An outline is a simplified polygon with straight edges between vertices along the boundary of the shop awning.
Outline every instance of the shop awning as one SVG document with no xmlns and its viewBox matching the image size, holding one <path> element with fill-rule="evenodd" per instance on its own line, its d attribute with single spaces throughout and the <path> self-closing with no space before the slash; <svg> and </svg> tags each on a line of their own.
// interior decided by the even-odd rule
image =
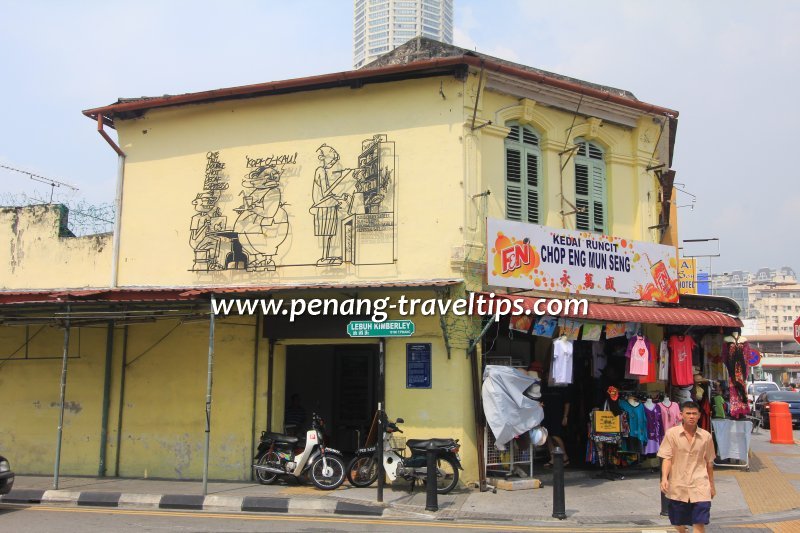
<svg viewBox="0 0 800 533">
<path fill-rule="evenodd" d="M 315 290 L 363 290 L 408 289 L 452 286 L 464 282 L 458 279 L 432 279 L 430 280 L 417 280 L 382 282 L 355 282 L 242 286 L 159 287 L 135 287 L 45 290 L 22 290 L 0 291 L 0 306 L 11 304 L 36 304 L 40 303 L 57 304 L 69 302 L 98 302 L 117 303 L 150 302 L 170 302 L 200 300 L 212 294 L 221 295 L 255 295 L 280 291 Z"/>
<path fill-rule="evenodd" d="M 675 307 L 613 304 L 589 302 L 587 314 L 563 313 L 559 316 L 597 321 L 618 322 L 635 322 L 649 324 L 695 326 L 713 326 L 739 328 L 743 326 L 742 322 L 736 317 L 721 312 L 704 310 Z M 540 300 L 548 301 L 548 299 L 534 297 L 494 293 L 495 298 L 503 298 L 513 300 L 520 300 L 525 309 L 534 309 L 534 304 Z M 539 308 L 544 308 L 548 304 L 542 303 Z M 489 297 L 489 293 L 483 292 L 484 297 Z"/>
</svg>

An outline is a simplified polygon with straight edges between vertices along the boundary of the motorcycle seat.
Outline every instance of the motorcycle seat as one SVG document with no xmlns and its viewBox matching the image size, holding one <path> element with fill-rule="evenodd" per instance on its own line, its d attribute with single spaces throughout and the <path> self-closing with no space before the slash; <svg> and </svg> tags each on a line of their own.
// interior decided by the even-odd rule
<svg viewBox="0 0 800 533">
<path fill-rule="evenodd" d="M 262 440 L 272 440 L 278 442 L 289 444 L 295 444 L 299 441 L 298 437 L 295 437 L 283 434 L 270 432 L 265 432 L 262 436 Z"/>
<path fill-rule="evenodd" d="M 407 440 L 407 446 L 412 449 L 417 450 L 425 451 L 430 443 L 433 443 L 436 448 L 443 449 L 455 446 L 458 444 L 454 440 L 449 438 L 444 439 L 436 438 L 431 439 L 411 439 Z"/>
</svg>

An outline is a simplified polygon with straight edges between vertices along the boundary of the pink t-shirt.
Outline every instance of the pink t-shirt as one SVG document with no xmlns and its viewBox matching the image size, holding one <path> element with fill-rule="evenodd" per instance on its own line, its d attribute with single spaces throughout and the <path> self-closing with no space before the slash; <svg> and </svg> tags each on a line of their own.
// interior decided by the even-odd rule
<svg viewBox="0 0 800 533">
<path fill-rule="evenodd" d="M 677 402 L 671 402 L 669 407 L 666 407 L 662 401 L 661 406 L 661 413 L 664 432 L 668 429 L 676 426 L 681 423 L 681 419 L 680 408 Z"/>
<path fill-rule="evenodd" d="M 650 354 L 648 344 L 645 338 L 640 336 L 634 338 L 636 339 L 630 351 L 630 375 L 647 376 L 648 372 L 649 358 Z"/>
</svg>

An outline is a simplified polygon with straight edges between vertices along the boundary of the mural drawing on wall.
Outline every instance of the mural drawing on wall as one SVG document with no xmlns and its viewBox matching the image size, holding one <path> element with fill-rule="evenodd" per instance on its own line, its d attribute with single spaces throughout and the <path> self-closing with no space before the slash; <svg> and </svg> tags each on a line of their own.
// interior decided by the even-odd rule
<svg viewBox="0 0 800 533">
<path fill-rule="evenodd" d="M 388 141 L 386 135 L 376 135 L 362 142 L 356 164 L 345 167 L 337 150 L 324 142 L 314 153 L 317 162 L 312 181 L 308 224 L 300 220 L 301 228 L 313 226 L 313 237 L 317 240 L 319 248 L 317 259 L 310 263 L 306 255 L 314 249 L 305 247 L 305 260 L 291 261 L 287 242 L 307 242 L 311 235 L 304 228 L 293 234 L 290 221 L 303 213 L 291 212 L 291 204 L 286 201 L 287 192 L 298 204 L 301 198 L 308 199 L 308 184 L 301 191 L 303 174 L 297 163 L 298 153 L 258 158 L 246 157 L 246 171 L 239 196 L 221 195 L 229 187 L 223 174 L 226 164 L 220 161 L 219 152 L 207 153 L 206 175 L 203 189 L 192 202 L 196 212 L 191 221 L 190 244 L 194 252 L 193 271 L 245 270 L 251 272 L 273 272 L 279 267 L 304 266 L 338 267 L 344 264 L 391 264 L 395 261 L 394 246 L 395 222 L 394 218 L 395 160 L 394 142 Z M 222 215 L 223 209 L 236 214 L 232 225 L 228 225 L 228 217 Z M 226 201 L 232 202 L 237 197 L 236 204 L 226 206 Z"/>
<path fill-rule="evenodd" d="M 190 245 L 194 252 L 194 261 L 192 270 L 208 271 L 213 270 L 222 270 L 226 268 L 220 263 L 219 259 L 221 244 L 217 233 L 225 228 L 227 218 L 222 215 L 218 203 L 222 192 L 228 188 L 228 184 L 224 182 L 222 172 L 226 165 L 219 161 L 219 152 L 208 152 L 204 185 L 202 192 L 198 193 L 192 203 L 196 213 L 191 219 L 190 232 Z"/>
</svg>

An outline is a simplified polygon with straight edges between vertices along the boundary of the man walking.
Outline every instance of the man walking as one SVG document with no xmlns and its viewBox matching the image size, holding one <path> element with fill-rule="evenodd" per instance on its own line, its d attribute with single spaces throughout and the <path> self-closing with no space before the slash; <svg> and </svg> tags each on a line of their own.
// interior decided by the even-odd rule
<svg viewBox="0 0 800 533">
<path fill-rule="evenodd" d="M 713 475 L 713 462 L 715 454 L 711 433 L 697 426 L 700 415 L 699 405 L 691 400 L 681 404 L 682 424 L 668 429 L 657 455 L 662 458 L 661 491 L 670 499 L 669 508 L 669 519 L 679 533 L 686 533 L 689 525 L 693 526 L 693 532 L 703 532 L 710 519 L 711 500 L 716 494 Z"/>
</svg>

